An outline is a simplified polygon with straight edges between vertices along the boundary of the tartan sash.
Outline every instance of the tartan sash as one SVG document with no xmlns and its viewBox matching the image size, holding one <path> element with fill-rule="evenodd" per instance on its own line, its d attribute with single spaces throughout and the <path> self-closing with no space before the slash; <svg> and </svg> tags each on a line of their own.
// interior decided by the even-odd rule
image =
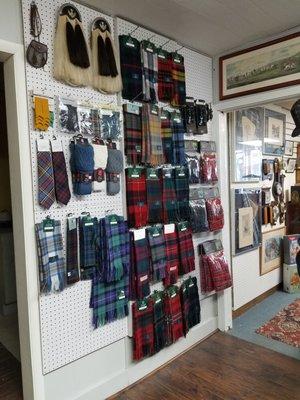
<svg viewBox="0 0 300 400">
<path fill-rule="evenodd" d="M 201 255 L 201 288 L 203 293 L 209 292 L 213 290 L 218 291 L 223 290 L 232 286 L 232 282 L 229 270 L 229 267 L 224 255 L 224 253 L 222 250 L 208 255 Z"/>
<path fill-rule="evenodd" d="M 138 301 L 132 304 L 133 331 L 133 360 L 139 360 L 147 356 L 151 356 L 154 352 L 154 336 L 153 313 L 153 303 L 151 298 L 149 299 L 145 299 L 147 306 L 144 310 L 139 310 L 138 305 Z"/>
<path fill-rule="evenodd" d="M 165 278 L 166 270 L 165 272 L 166 266 L 166 252 L 164 234 L 162 226 L 157 225 L 147 229 L 147 235 L 151 258 L 152 274 L 152 281 L 157 282 Z"/>
</svg>

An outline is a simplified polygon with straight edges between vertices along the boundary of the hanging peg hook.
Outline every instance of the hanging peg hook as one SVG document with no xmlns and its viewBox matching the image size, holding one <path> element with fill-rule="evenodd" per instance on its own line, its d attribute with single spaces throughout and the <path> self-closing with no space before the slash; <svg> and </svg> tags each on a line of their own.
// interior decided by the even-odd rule
<svg viewBox="0 0 300 400">
<path fill-rule="evenodd" d="M 136 25 L 136 27 L 127 35 L 131 36 L 134 32 L 140 28 L 140 26 Z"/>
<path fill-rule="evenodd" d="M 172 39 L 168 39 L 168 40 L 158 47 L 161 49 L 167 44 L 172 41 L 170 40 Z"/>
<path fill-rule="evenodd" d="M 149 41 L 154 37 L 156 36 L 155 32 L 154 34 L 150 36 L 147 40 L 148 41 Z"/>
<path fill-rule="evenodd" d="M 178 53 L 178 51 L 184 48 L 183 44 L 182 46 L 175 50 L 176 53 Z"/>
</svg>

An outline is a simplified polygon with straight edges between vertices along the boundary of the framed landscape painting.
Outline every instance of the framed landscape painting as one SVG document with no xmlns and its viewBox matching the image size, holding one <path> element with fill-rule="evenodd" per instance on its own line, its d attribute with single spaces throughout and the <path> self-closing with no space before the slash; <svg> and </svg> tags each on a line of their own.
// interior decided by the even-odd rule
<svg viewBox="0 0 300 400">
<path fill-rule="evenodd" d="M 300 84 L 300 31 L 288 36 L 278 39 L 234 53 L 220 57 L 219 62 L 220 96 L 221 100 L 249 94 L 278 88 L 293 85 Z"/>
<path fill-rule="evenodd" d="M 277 268 L 281 267 L 282 263 L 282 240 L 286 230 L 285 227 L 263 233 L 262 238 L 262 243 L 260 255 L 260 275 L 263 275 Z"/>
</svg>

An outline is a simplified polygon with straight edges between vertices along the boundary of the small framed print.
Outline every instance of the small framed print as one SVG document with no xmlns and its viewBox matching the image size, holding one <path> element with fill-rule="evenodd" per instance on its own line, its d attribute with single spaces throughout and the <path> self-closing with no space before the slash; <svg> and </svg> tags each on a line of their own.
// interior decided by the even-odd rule
<svg viewBox="0 0 300 400">
<path fill-rule="evenodd" d="M 285 140 L 286 118 L 285 114 L 276 111 L 265 109 L 265 128 L 263 144 L 263 154 L 272 155 L 283 155 L 285 150 Z"/>
<path fill-rule="evenodd" d="M 285 227 L 282 228 L 263 233 L 262 236 L 262 242 L 260 256 L 260 275 L 263 275 L 277 268 L 281 267 L 282 261 L 282 241 L 286 231 Z"/>
<path fill-rule="evenodd" d="M 297 159 L 291 158 L 290 157 L 287 161 L 286 166 L 286 170 L 285 168 L 286 173 L 294 173 L 296 167 Z"/>
<path fill-rule="evenodd" d="M 294 142 L 289 140 L 286 140 L 285 143 L 285 155 L 288 156 L 293 156 L 294 148 Z"/>
</svg>

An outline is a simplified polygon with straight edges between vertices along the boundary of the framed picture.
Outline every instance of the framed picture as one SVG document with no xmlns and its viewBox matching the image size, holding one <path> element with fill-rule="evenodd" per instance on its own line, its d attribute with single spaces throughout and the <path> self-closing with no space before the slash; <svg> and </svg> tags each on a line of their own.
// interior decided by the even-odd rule
<svg viewBox="0 0 300 400">
<path fill-rule="evenodd" d="M 264 133 L 264 110 L 261 106 L 235 111 L 232 115 L 231 133 L 232 143 L 231 166 L 232 182 L 259 181 L 261 178 L 262 141 Z"/>
<path fill-rule="evenodd" d="M 260 257 L 260 275 L 263 275 L 275 269 L 280 267 L 282 263 L 282 241 L 286 231 L 284 226 L 283 228 L 278 229 L 263 233 L 262 236 L 262 241 Z"/>
<path fill-rule="evenodd" d="M 295 85 L 300 83 L 300 31 L 290 35 L 243 50 L 227 55 L 220 57 L 219 62 L 219 95 L 221 100 L 250 94 L 288 86 Z"/>
<path fill-rule="evenodd" d="M 275 155 L 279 156 L 284 154 L 285 146 L 285 136 L 286 122 L 286 118 L 285 114 L 274 111 L 273 110 L 265 109 L 265 128 L 263 144 L 263 153 L 269 155 Z"/>
<path fill-rule="evenodd" d="M 286 140 L 285 143 L 285 155 L 288 156 L 293 156 L 294 148 L 294 142 L 289 140 Z"/>
<path fill-rule="evenodd" d="M 287 160 L 286 169 L 285 168 L 286 173 L 294 173 L 296 166 L 297 160 L 298 159 L 290 158 Z"/>
</svg>

